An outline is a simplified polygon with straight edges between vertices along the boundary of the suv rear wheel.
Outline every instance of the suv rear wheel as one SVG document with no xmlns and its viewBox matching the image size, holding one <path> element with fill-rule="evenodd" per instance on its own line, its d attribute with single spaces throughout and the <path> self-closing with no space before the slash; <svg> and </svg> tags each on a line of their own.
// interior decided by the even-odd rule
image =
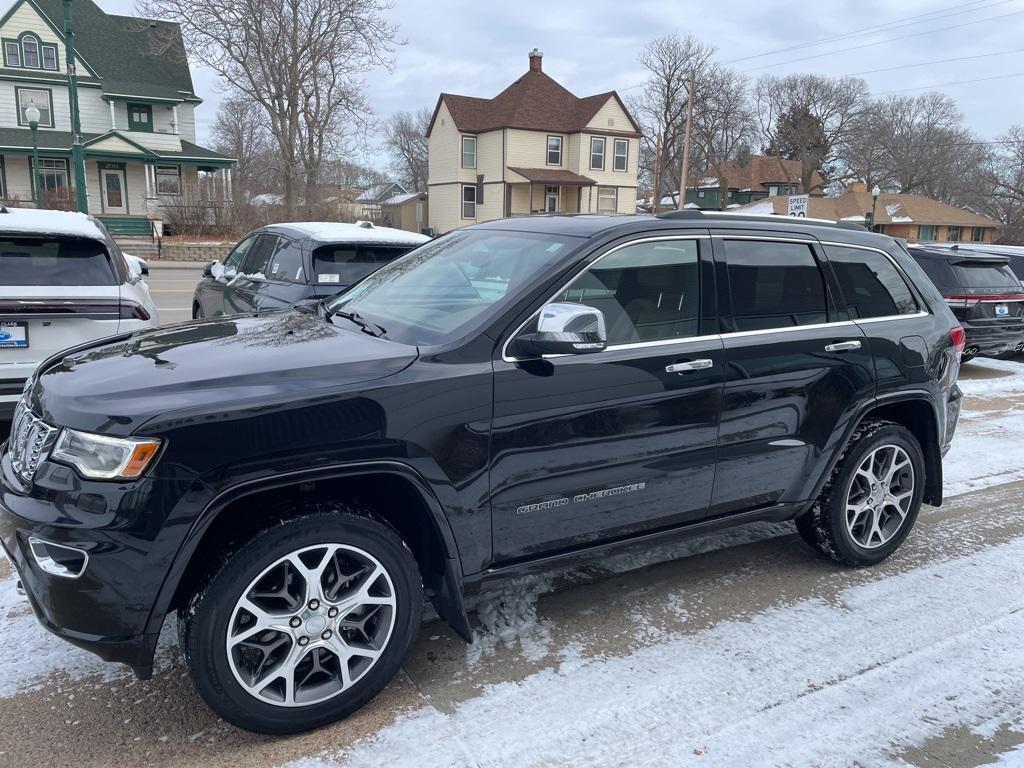
<svg viewBox="0 0 1024 768">
<path fill-rule="evenodd" d="M 840 562 L 858 566 L 875 564 L 887 558 L 900 546 L 914 524 L 921 506 L 925 479 L 924 457 L 916 437 L 903 426 L 889 421 L 871 420 L 860 425 L 811 511 L 796 521 L 799 532 L 807 543 Z"/>
<path fill-rule="evenodd" d="M 371 700 L 395 675 L 413 645 L 421 622 L 423 597 L 420 575 L 412 554 L 392 528 L 350 508 L 341 511 L 319 512 L 288 520 L 258 534 L 231 553 L 205 587 L 200 588 L 179 615 L 182 648 L 196 686 L 207 704 L 225 720 L 247 730 L 269 734 L 287 734 L 311 729 L 344 717 Z"/>
</svg>

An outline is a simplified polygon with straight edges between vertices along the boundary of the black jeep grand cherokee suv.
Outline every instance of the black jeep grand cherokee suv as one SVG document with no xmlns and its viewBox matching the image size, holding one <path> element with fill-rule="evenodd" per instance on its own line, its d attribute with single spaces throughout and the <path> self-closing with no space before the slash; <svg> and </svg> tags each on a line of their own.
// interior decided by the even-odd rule
<svg viewBox="0 0 1024 768">
<path fill-rule="evenodd" d="M 962 398 L 956 383 L 962 332 L 938 291 L 892 238 L 805 220 L 686 213 L 679 217 L 543 217 L 499 221 L 459 230 L 410 252 L 319 307 L 186 323 L 79 347 L 45 362 L 29 382 L 1 463 L 0 534 L 40 622 L 65 639 L 148 675 L 164 616 L 176 610 L 185 657 L 203 698 L 226 720 L 253 731 L 287 733 L 322 725 L 363 706 L 394 676 L 417 635 L 424 592 L 460 635 L 472 637 L 464 603 L 484 581 L 573 559 L 753 521 L 794 519 L 806 541 L 845 564 L 875 564 L 890 555 L 908 535 L 922 502 L 942 502 L 942 457 L 952 438 Z"/>
</svg>

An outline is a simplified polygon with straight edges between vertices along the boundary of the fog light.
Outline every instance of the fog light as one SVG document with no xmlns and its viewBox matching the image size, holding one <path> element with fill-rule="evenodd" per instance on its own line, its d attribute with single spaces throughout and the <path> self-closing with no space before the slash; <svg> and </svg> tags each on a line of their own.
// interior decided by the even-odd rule
<svg viewBox="0 0 1024 768">
<path fill-rule="evenodd" d="M 42 571 L 52 575 L 67 578 L 79 578 L 84 572 L 88 563 L 88 555 L 85 551 L 35 538 L 29 538 L 29 544 L 30 550 L 36 563 Z"/>
</svg>

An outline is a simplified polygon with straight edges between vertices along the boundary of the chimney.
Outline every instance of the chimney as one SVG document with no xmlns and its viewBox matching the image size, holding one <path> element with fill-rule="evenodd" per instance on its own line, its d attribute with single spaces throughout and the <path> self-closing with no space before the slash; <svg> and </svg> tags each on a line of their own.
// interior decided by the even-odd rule
<svg viewBox="0 0 1024 768">
<path fill-rule="evenodd" d="M 529 67 L 530 71 L 539 73 L 542 72 L 542 60 L 543 54 L 539 49 L 535 48 L 529 53 Z"/>
</svg>

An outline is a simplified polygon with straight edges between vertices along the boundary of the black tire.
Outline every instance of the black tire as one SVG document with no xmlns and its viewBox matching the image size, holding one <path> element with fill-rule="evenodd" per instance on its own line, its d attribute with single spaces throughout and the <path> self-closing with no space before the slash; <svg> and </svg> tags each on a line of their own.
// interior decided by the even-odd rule
<svg viewBox="0 0 1024 768">
<path fill-rule="evenodd" d="M 204 318 L 204 314 L 201 306 L 198 302 L 193 305 L 192 315 L 193 319 L 200 319 Z"/>
<path fill-rule="evenodd" d="M 420 573 L 412 553 L 393 529 L 356 507 L 341 506 L 327 510 L 318 510 L 292 518 L 259 533 L 231 552 L 212 576 L 179 613 L 179 637 L 192 678 L 203 700 L 223 719 L 240 728 L 257 733 L 276 735 L 291 734 L 313 729 L 343 718 L 372 700 L 396 674 L 415 643 L 422 618 L 423 592 Z M 307 547 L 337 543 L 353 547 L 371 555 L 385 568 L 394 590 L 393 626 L 378 658 L 352 686 L 319 703 L 286 706 L 267 702 L 248 692 L 236 679 L 227 652 L 229 624 L 243 591 L 266 569 L 285 556 Z"/>
<path fill-rule="evenodd" d="M 795 521 L 801 536 L 809 545 L 839 562 L 854 566 L 874 565 L 886 559 L 900 547 L 914 525 L 921 506 L 925 482 L 925 465 L 923 453 L 916 437 L 907 428 L 893 422 L 869 419 L 857 427 L 847 447 L 810 511 Z M 899 526 L 884 543 L 869 549 L 857 541 L 847 526 L 846 505 L 854 479 L 859 467 L 872 452 L 885 446 L 897 446 L 906 453 L 913 471 L 913 491 L 906 514 Z"/>
</svg>

